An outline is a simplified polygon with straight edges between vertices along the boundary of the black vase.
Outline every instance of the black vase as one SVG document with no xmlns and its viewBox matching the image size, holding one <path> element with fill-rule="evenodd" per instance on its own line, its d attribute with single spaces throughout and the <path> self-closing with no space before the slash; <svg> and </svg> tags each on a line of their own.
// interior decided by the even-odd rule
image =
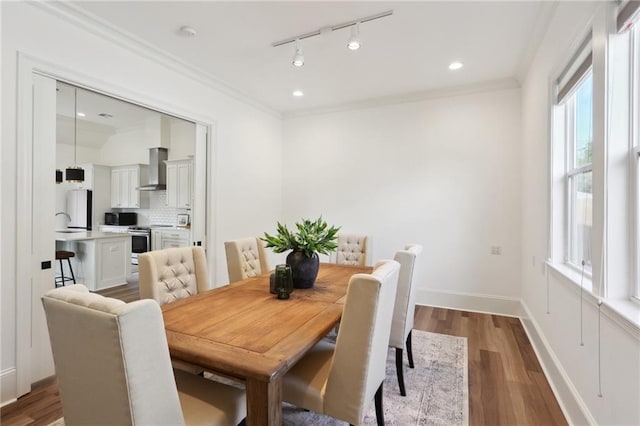
<svg viewBox="0 0 640 426">
<path fill-rule="evenodd" d="M 305 255 L 303 251 L 293 251 L 286 257 L 286 264 L 291 267 L 293 284 L 294 288 L 302 289 L 311 288 L 313 285 L 317 277 L 319 269 L 319 258 L 316 252 L 311 259 Z"/>
</svg>

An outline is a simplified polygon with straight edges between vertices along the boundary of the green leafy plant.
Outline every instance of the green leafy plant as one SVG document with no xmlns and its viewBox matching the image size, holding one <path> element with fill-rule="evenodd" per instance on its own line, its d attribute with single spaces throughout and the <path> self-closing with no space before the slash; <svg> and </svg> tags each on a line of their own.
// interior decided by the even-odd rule
<svg viewBox="0 0 640 426">
<path fill-rule="evenodd" d="M 297 232 L 290 231 L 286 226 L 277 221 L 277 234 L 274 236 L 265 232 L 264 236 L 260 239 L 264 241 L 267 248 L 272 248 L 274 252 L 281 253 L 288 250 L 302 251 L 308 259 L 318 255 L 314 253 L 328 254 L 337 248 L 337 233 L 341 227 L 330 226 L 320 217 L 315 221 L 304 219 L 296 224 Z"/>
</svg>

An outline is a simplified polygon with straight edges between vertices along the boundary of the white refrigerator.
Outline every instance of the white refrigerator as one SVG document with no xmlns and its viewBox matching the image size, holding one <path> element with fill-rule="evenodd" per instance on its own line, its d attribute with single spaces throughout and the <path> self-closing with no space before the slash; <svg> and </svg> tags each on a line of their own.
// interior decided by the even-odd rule
<svg viewBox="0 0 640 426">
<path fill-rule="evenodd" d="M 90 230 L 92 229 L 92 191 L 85 189 L 74 189 L 67 192 L 67 212 L 70 217 L 68 228 L 76 228 Z"/>
</svg>

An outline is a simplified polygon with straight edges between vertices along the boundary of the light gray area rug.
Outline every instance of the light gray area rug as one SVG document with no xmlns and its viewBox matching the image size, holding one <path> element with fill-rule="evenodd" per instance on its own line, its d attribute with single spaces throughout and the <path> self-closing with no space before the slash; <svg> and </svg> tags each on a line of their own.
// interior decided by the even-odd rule
<svg viewBox="0 0 640 426">
<path fill-rule="evenodd" d="M 468 425 L 468 361 L 467 338 L 458 337 L 413 330 L 412 334 L 414 362 L 415 369 L 410 369 L 404 353 L 404 374 L 407 397 L 402 397 L 399 392 L 395 364 L 395 349 L 389 350 L 387 363 L 383 402 L 385 424 L 398 426 L 421 425 L 464 426 Z M 347 424 L 329 417 L 302 410 L 286 403 L 283 408 L 284 426 L 310 425 L 329 426 Z M 363 425 L 376 425 L 375 406 L 372 401 L 363 423 Z"/>
<path fill-rule="evenodd" d="M 404 374 L 407 397 L 400 396 L 395 366 L 395 349 L 389 350 L 387 363 L 383 402 L 385 424 L 391 426 L 408 426 L 413 425 L 428 426 L 468 426 L 468 354 L 466 338 L 413 330 L 412 337 L 413 343 L 414 369 L 409 368 L 406 354 L 404 354 Z M 288 404 L 283 405 L 283 425 L 288 426 L 334 426 L 347 424 L 330 417 L 303 410 Z M 375 407 L 372 401 L 363 423 L 365 425 L 376 425 Z M 64 419 L 59 419 L 48 426 L 64 426 Z"/>
</svg>

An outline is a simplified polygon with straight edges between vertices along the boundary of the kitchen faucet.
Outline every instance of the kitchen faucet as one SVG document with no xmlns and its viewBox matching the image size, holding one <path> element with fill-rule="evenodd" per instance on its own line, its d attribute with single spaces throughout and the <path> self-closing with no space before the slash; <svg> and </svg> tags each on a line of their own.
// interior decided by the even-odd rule
<svg viewBox="0 0 640 426">
<path fill-rule="evenodd" d="M 66 216 L 66 217 L 69 223 L 71 220 L 71 218 L 69 214 L 65 212 L 58 212 L 54 215 L 56 216 L 61 215 L 61 214 Z"/>
</svg>

